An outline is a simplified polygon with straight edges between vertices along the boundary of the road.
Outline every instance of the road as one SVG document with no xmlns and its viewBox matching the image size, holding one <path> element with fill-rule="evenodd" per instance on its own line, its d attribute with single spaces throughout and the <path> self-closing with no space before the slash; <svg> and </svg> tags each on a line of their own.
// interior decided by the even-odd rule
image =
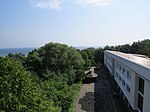
<svg viewBox="0 0 150 112">
<path fill-rule="evenodd" d="M 86 83 L 82 85 L 79 95 L 78 100 L 77 98 L 76 109 L 75 107 L 76 112 L 128 112 L 128 110 L 127 110 L 122 102 L 112 94 L 114 90 L 113 87 L 113 85 L 111 83 L 111 77 L 110 79 L 108 71 L 103 68 L 105 67 L 102 67 L 102 69 L 97 70 L 98 77 L 94 83 Z"/>
</svg>

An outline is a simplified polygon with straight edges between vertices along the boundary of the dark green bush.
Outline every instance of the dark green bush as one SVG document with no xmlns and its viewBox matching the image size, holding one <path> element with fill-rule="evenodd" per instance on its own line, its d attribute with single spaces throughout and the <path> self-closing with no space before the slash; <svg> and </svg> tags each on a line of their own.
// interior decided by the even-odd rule
<svg viewBox="0 0 150 112">
<path fill-rule="evenodd" d="M 39 112 L 43 111 L 48 112 L 56 112 L 60 110 L 54 106 L 52 101 L 48 100 L 45 95 L 43 91 L 41 90 L 39 85 L 32 80 L 31 74 L 27 71 L 25 69 L 19 62 L 15 62 L 9 59 L 5 58 L 0 58 L 0 110 L 2 110 L 6 112 L 31 112 L 35 111 Z"/>
</svg>

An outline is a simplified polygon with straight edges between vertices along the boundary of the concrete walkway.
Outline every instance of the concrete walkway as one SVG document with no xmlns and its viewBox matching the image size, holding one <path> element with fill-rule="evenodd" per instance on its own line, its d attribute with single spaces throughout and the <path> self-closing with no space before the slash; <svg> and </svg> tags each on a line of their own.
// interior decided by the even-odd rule
<svg viewBox="0 0 150 112">
<path fill-rule="evenodd" d="M 95 99 L 94 94 L 94 83 L 90 83 L 92 84 L 83 84 L 81 88 L 79 96 L 77 100 L 76 108 L 76 112 L 94 112 L 94 102 L 95 104 L 94 97 Z"/>
<path fill-rule="evenodd" d="M 119 103 L 113 95 L 113 91 L 114 91 L 110 82 L 110 78 L 107 76 L 109 75 L 108 72 L 107 72 L 103 69 L 105 68 L 97 70 L 97 72 L 98 76 L 95 82 L 96 83 L 84 84 L 83 84 L 82 88 L 81 88 L 79 96 L 77 100 L 76 109 L 75 107 L 76 112 L 128 112 L 124 107 L 123 105 Z"/>
</svg>

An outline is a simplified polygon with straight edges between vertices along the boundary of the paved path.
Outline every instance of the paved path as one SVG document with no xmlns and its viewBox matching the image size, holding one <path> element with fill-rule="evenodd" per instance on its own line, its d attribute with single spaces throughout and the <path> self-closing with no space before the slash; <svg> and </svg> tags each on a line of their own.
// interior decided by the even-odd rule
<svg viewBox="0 0 150 112">
<path fill-rule="evenodd" d="M 92 84 L 83 84 L 81 88 L 79 96 L 77 101 L 76 108 L 76 112 L 94 112 L 94 101 L 95 103 L 94 98 L 94 83 L 90 83 Z"/>
<path fill-rule="evenodd" d="M 81 88 L 79 96 L 77 101 L 76 108 L 75 107 L 76 112 L 129 112 L 122 108 L 112 94 L 113 92 L 112 86 L 109 79 L 108 74 L 104 69 L 101 69 L 97 71 L 98 76 L 95 82 L 96 83 L 84 84 L 83 84 L 82 88 Z"/>
</svg>

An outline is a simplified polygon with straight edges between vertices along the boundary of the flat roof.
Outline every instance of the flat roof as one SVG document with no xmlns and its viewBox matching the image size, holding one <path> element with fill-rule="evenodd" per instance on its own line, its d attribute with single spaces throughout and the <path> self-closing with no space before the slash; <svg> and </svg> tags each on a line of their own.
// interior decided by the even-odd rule
<svg viewBox="0 0 150 112">
<path fill-rule="evenodd" d="M 112 51 L 106 50 L 106 51 L 111 53 L 120 57 L 122 57 L 128 60 L 141 65 L 146 67 L 150 68 L 150 58 L 146 57 L 148 56 L 137 54 L 124 53 L 117 51 Z"/>
</svg>

